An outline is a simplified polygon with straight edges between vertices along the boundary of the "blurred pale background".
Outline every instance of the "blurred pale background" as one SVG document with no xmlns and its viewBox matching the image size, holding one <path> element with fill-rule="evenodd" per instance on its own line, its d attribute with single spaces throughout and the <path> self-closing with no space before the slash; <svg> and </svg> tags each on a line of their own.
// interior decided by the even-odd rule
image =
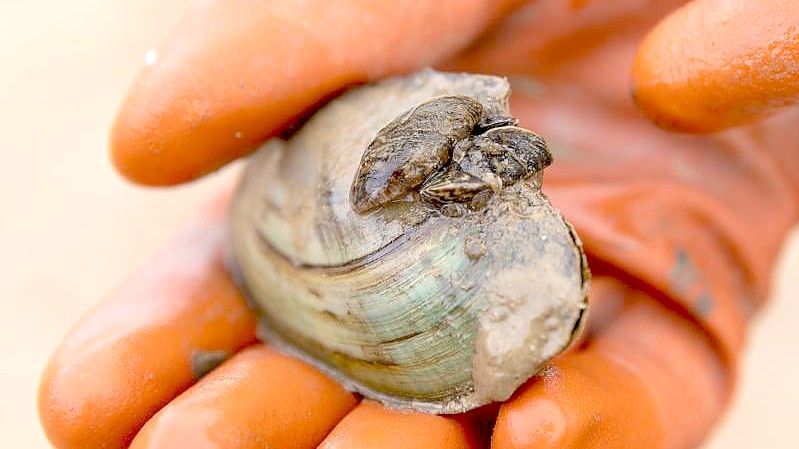
<svg viewBox="0 0 799 449">
<path fill-rule="evenodd" d="M 0 153 L 0 202 L 3 210 L 0 221 L 0 285 L 5 313 L 0 316 L 0 434 L 6 447 L 49 448 L 37 422 L 35 403 L 37 379 L 51 351 L 74 320 L 105 296 L 156 249 L 169 240 L 204 197 L 235 174 L 230 170 L 189 186 L 168 190 L 148 190 L 134 187 L 117 178 L 106 159 L 106 135 L 116 107 L 149 48 L 155 47 L 192 1 L 188 0 L 102 0 L 44 1 L 0 0 L 0 128 L 3 141 Z M 799 269 L 799 237 L 786 247 L 770 308 L 760 317 L 752 333 L 734 405 L 705 447 L 715 449 L 788 448 L 795 447 L 795 422 L 799 414 L 799 362 L 795 345 L 799 329 L 791 320 L 799 317 L 799 304 L 795 299 Z"/>
</svg>

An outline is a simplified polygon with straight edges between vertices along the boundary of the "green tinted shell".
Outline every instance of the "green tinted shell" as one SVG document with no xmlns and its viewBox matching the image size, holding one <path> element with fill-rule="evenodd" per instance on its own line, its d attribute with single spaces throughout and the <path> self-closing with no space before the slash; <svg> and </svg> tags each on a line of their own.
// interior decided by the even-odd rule
<svg viewBox="0 0 799 449">
<path fill-rule="evenodd" d="M 577 234 L 541 193 L 541 168 L 530 164 L 534 170 L 485 198 L 479 208 L 468 208 L 454 215 L 419 196 L 419 186 L 453 164 L 451 151 L 456 142 L 445 141 L 448 154 L 431 157 L 436 166 L 396 198 L 373 207 L 356 207 L 353 200 L 365 157 L 382 129 L 433 99 L 450 96 L 467 97 L 481 106 L 479 118 L 457 110 L 452 117 L 468 117 L 464 123 L 436 124 L 422 130 L 406 129 L 391 138 L 401 140 L 403 132 L 435 151 L 442 151 L 433 134 L 452 136 L 455 141 L 471 138 L 478 120 L 508 116 L 509 83 L 497 77 L 425 71 L 351 90 L 320 110 L 288 140 L 272 139 L 252 157 L 233 204 L 230 224 L 235 273 L 262 316 L 262 337 L 333 376 L 349 388 L 393 407 L 440 413 L 457 413 L 509 397 L 513 391 L 570 343 L 584 316 L 589 274 Z M 409 150 L 402 154 L 424 158 L 426 153 Z M 388 161 L 400 171 L 406 161 Z M 499 131 L 494 140 L 506 142 L 509 138 Z"/>
</svg>

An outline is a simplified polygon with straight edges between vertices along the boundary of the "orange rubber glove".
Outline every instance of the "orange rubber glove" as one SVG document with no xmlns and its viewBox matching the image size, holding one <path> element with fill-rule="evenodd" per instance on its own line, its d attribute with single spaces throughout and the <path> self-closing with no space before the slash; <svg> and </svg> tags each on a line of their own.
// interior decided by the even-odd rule
<svg viewBox="0 0 799 449">
<path fill-rule="evenodd" d="M 650 58 L 674 27 L 691 26 L 692 10 L 747 2 L 701 1 L 672 15 L 647 39 L 636 60 L 636 50 L 649 29 L 681 1 L 540 0 L 520 6 L 513 1 L 461 0 L 376 2 L 365 0 L 274 1 L 206 0 L 159 52 L 158 62 L 144 69 L 120 112 L 112 134 L 112 154 L 119 171 L 136 182 L 166 186 L 194 179 L 244 154 L 346 86 L 434 64 L 439 68 L 509 75 L 514 91 L 511 108 L 523 125 L 547 137 L 556 162 L 547 172 L 544 190 L 581 233 L 594 274 L 588 327 L 582 342 L 527 383 L 508 402 L 454 417 L 392 411 L 354 396 L 310 367 L 254 341 L 254 320 L 223 268 L 224 222 L 228 193 L 213 201 L 184 236 L 75 327 L 53 357 L 40 384 L 40 416 L 49 437 L 57 448 L 329 448 L 686 448 L 696 448 L 727 403 L 748 320 L 767 297 L 770 273 L 782 240 L 797 217 L 799 186 L 799 135 L 794 131 L 799 113 L 790 110 L 759 124 L 705 137 L 677 135 L 654 127 L 634 106 L 629 94 L 630 73 L 635 59 L 636 98 L 652 117 L 683 114 L 660 122 L 681 124 L 693 107 L 672 109 L 685 98 L 704 104 L 719 99 L 732 110 L 751 111 L 748 120 L 766 113 L 762 102 L 789 104 L 795 78 L 758 78 L 732 87 L 718 80 L 725 96 L 705 92 L 704 80 L 724 76 L 727 65 L 703 66 L 700 78 L 664 77 L 684 60 Z M 705 14 L 705 29 L 723 32 L 730 17 Z M 700 115 L 707 129 L 738 123 L 721 116 Z M 760 17 L 788 12 L 769 10 L 782 2 L 757 2 Z M 770 28 L 749 33 L 762 41 L 774 38 Z M 754 64 L 752 73 L 769 74 L 768 69 Z M 738 94 L 749 85 L 757 95 Z M 739 52 L 733 39 L 726 54 Z"/>
<path fill-rule="evenodd" d="M 695 0 L 673 14 L 655 28 L 641 46 L 635 65 L 635 90 L 638 103 L 651 118 L 663 126 L 683 131 L 708 132 L 753 122 L 799 100 L 799 4 L 794 0 Z"/>
</svg>

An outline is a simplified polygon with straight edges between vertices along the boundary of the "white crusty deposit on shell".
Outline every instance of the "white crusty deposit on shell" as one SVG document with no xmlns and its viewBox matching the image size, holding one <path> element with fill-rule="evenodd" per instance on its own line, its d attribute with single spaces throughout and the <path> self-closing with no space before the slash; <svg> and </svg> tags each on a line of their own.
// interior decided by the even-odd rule
<svg viewBox="0 0 799 449">
<path fill-rule="evenodd" d="M 418 192 L 360 215 L 353 209 L 349 193 L 365 149 L 383 127 L 416 105 L 443 95 L 467 95 L 480 102 L 487 116 L 508 115 L 509 86 L 503 78 L 425 71 L 351 90 L 318 111 L 288 140 L 273 139 L 253 156 L 233 204 L 231 219 L 233 271 L 262 316 L 262 336 L 335 377 L 345 386 L 395 407 L 441 413 L 456 413 L 508 398 L 513 391 L 568 345 L 580 325 L 585 307 L 589 276 L 581 246 L 573 230 L 541 192 L 541 172 L 504 188 L 478 208 L 461 207 L 457 214 L 446 213 L 419 198 Z"/>
</svg>

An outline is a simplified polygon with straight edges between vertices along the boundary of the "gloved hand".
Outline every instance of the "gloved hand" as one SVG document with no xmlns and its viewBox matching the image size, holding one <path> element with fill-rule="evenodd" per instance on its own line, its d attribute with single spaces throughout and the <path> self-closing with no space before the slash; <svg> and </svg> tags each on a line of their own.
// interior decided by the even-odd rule
<svg viewBox="0 0 799 449">
<path fill-rule="evenodd" d="M 757 2 L 704 0 L 685 6 L 657 27 L 634 56 L 646 32 L 681 1 L 538 0 L 521 6 L 518 1 L 455 0 L 382 2 L 351 0 L 256 2 L 245 0 L 205 0 L 143 70 L 120 112 L 112 134 L 112 154 L 119 171 L 136 182 L 167 186 L 195 179 L 245 154 L 347 86 L 427 66 L 510 76 L 513 90 L 511 109 L 523 125 L 547 138 L 556 160 L 547 172 L 544 190 L 583 236 L 593 274 L 589 323 L 583 341 L 526 384 L 506 403 L 453 417 L 394 411 L 354 396 L 309 366 L 254 341 L 255 319 L 224 271 L 226 192 L 214 200 L 182 237 L 75 327 L 51 360 L 40 386 L 40 415 L 49 437 L 57 448 L 313 448 L 477 448 L 696 448 L 727 403 L 748 320 L 766 298 L 775 255 L 796 217 L 799 188 L 798 112 L 788 111 L 759 124 L 705 137 L 679 135 L 656 128 L 635 108 L 630 96 L 630 71 L 635 60 L 635 99 L 656 122 L 688 130 L 712 130 L 754 119 L 796 100 L 799 6 L 790 0 Z"/>
</svg>

